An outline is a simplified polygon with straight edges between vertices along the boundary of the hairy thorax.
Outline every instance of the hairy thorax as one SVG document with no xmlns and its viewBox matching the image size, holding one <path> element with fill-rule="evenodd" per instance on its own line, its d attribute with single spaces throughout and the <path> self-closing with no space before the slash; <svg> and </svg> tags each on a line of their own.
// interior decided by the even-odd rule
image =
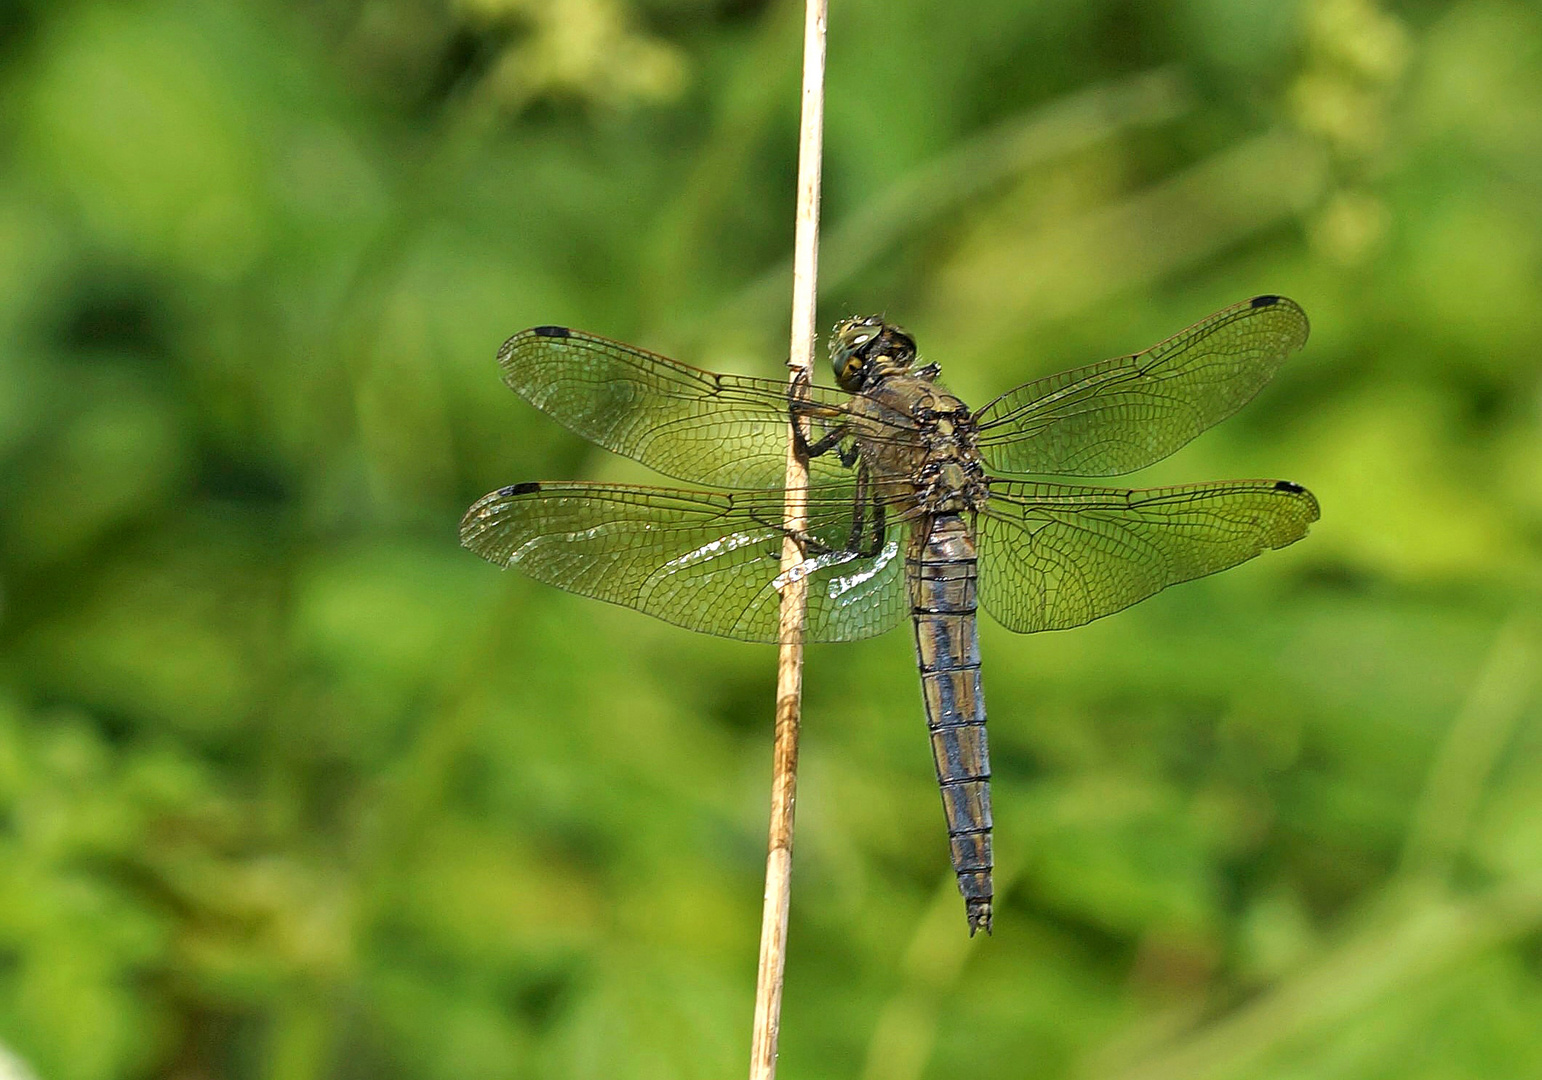
<svg viewBox="0 0 1542 1080">
<path fill-rule="evenodd" d="M 961 513 L 981 507 L 989 496 L 983 466 L 975 446 L 975 428 L 968 406 L 923 376 L 893 375 L 871 388 L 855 402 L 859 414 L 877 421 L 853 431 L 881 496 L 890 504 L 920 509 L 928 514 Z M 914 440 L 895 440 L 891 423 L 902 417 L 919 430 Z"/>
</svg>

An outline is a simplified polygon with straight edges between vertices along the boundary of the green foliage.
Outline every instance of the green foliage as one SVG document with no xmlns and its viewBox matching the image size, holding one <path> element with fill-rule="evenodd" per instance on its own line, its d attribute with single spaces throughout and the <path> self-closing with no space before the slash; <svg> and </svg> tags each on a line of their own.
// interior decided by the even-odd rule
<svg viewBox="0 0 1542 1080">
<path fill-rule="evenodd" d="M 560 431 L 503 390 L 492 355 L 507 334 L 536 323 L 573 324 L 713 367 L 776 375 L 785 348 L 800 5 L 681 0 L 337 0 L 316 4 L 16 0 L 0 22 L 0 1041 L 49 1080 L 167 1077 L 573 1078 L 722 1077 L 744 1069 L 759 916 L 773 670 L 771 650 L 705 639 L 498 573 L 456 547 L 458 515 L 484 490 L 525 479 L 645 477 Z M 984 627 L 1002 889 L 994 938 L 969 942 L 948 862 L 907 639 L 811 649 L 782 1073 L 789 1078 L 1097 1077 L 1130 1080 L 1515 1077 L 1542 1072 L 1542 690 L 1542 15 L 1515 0 L 1380 6 L 1373 0 L 1170 4 L 833 2 L 822 321 L 878 309 L 905 323 L 967 401 L 1062 367 L 1134 350 L 1253 292 L 1292 295 L 1314 319 L 1314 339 L 1252 406 L 1136 482 L 1282 475 L 1312 488 L 1324 515 L 1305 542 L 1079 630 L 1027 638 Z"/>
</svg>

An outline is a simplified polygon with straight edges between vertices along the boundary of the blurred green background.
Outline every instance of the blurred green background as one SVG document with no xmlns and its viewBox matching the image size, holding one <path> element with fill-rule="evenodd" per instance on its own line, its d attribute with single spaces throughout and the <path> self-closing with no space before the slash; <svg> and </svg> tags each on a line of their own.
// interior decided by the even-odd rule
<svg viewBox="0 0 1542 1080">
<path fill-rule="evenodd" d="M 541 417 L 503 388 L 492 356 L 505 335 L 533 323 L 568 323 L 714 367 L 780 377 L 786 347 L 801 4 L 750 0 L 6 0 L 0 22 L 0 1042 L 46 1080 L 125 1078 L 710 1078 L 744 1075 L 748 1050 L 769 768 L 774 650 L 705 638 L 498 572 L 457 547 L 457 518 L 486 489 L 531 478 L 645 479 Z M 1529 3 L 1278 0 L 832 0 L 821 323 L 877 309 L 908 325 L 957 393 L 977 403 L 1029 377 L 1144 347 L 1228 303 L 1262 291 L 1294 296 L 1315 321 L 1309 346 L 1250 407 L 1135 483 L 1280 476 L 1309 485 L 1324 513 L 1306 541 L 1079 630 L 1025 638 L 983 627 L 995 766 L 1000 897 L 994 938 L 969 941 L 948 861 L 908 635 L 810 650 L 782 1077 L 1176 1080 L 1542 1076 L 1542 12 Z"/>
</svg>

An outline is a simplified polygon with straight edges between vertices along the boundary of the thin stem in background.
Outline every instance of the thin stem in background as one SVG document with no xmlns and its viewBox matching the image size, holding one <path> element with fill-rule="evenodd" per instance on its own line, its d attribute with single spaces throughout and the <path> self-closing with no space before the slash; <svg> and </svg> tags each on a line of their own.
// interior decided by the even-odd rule
<svg viewBox="0 0 1542 1080">
<path fill-rule="evenodd" d="M 750 1069 L 750 1080 L 771 1080 L 775 1076 L 786 951 L 802 681 L 803 640 L 806 611 L 806 578 L 788 573 L 782 592 L 769 841 Z M 810 380 L 816 331 L 817 261 L 825 53 L 826 0 L 807 0 L 805 30 L 790 355 L 789 360 L 791 393 L 795 398 L 805 395 Z M 784 516 L 790 533 L 806 530 L 808 473 L 789 428 Z M 782 564 L 784 574 L 805 559 L 799 544 L 789 536 L 784 542 Z"/>
<path fill-rule="evenodd" d="M 1513 734 L 1525 717 L 1537 682 L 1538 638 L 1536 619 L 1523 607 L 1502 624 L 1465 700 L 1433 760 L 1424 789 L 1416 804 L 1403 852 L 1402 875 L 1444 887 L 1450 884 L 1453 867 L 1464 849 L 1489 780 Z"/>
<path fill-rule="evenodd" d="M 843 288 L 905 242 L 1032 169 L 1118 137 L 1134 129 L 1159 126 L 1178 119 L 1193 108 L 1194 94 L 1173 68 L 1159 68 L 1085 89 L 1017 114 L 895 178 L 889 186 L 849 214 L 827 235 L 820 284 L 826 293 Z M 780 300 L 789 268 L 780 263 L 702 318 L 690 333 L 700 339 L 724 321 L 757 314 Z"/>
</svg>

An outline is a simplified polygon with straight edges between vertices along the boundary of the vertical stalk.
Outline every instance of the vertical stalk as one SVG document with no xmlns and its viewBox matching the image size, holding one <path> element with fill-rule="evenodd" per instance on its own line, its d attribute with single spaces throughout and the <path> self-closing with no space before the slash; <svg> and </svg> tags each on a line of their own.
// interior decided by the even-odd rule
<svg viewBox="0 0 1542 1080">
<path fill-rule="evenodd" d="M 769 840 L 750 1069 L 750 1080 L 771 1080 L 775 1077 L 786 952 L 806 607 L 806 577 L 790 574 L 782 591 Z M 816 332 L 817 254 L 821 163 L 826 16 L 826 0 L 807 0 L 805 28 L 789 374 L 793 397 L 803 397 L 810 380 Z M 807 463 L 798 456 L 790 426 L 783 513 L 789 530 L 804 531 L 807 525 Z M 784 573 L 805 558 L 800 544 L 790 536 L 784 539 L 782 566 Z"/>
</svg>

